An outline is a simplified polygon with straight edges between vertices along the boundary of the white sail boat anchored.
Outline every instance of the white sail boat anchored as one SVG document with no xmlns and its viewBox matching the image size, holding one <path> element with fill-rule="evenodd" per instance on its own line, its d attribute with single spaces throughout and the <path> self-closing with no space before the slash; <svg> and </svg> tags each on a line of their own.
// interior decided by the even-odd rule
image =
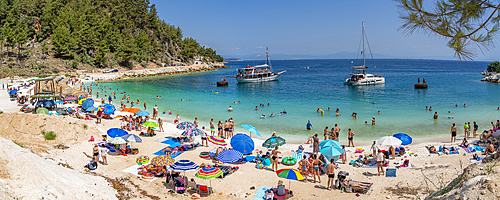
<svg viewBox="0 0 500 200">
<path fill-rule="evenodd" d="M 252 83 L 263 82 L 274 81 L 278 80 L 278 77 L 286 71 L 277 72 L 277 73 L 272 72 L 272 67 L 270 64 L 269 60 L 269 56 L 267 46 L 266 49 L 266 64 L 253 66 L 249 66 L 245 68 L 242 68 L 238 69 L 238 73 L 236 76 L 237 81 L 240 83 Z"/>
<path fill-rule="evenodd" d="M 385 84 L 385 78 L 380 75 L 367 74 L 365 70 L 369 67 L 366 67 L 365 52 L 365 37 L 367 41 L 366 35 L 364 29 L 364 22 L 362 22 L 362 28 L 363 52 L 362 50 L 363 58 L 363 65 L 361 66 L 354 66 L 350 68 L 354 71 L 351 73 L 349 73 L 350 77 L 344 82 L 344 85 L 360 86 L 365 85 L 370 85 Z M 375 64 L 373 60 L 373 57 L 370 49 L 370 55 L 371 55 L 375 70 L 376 70 Z"/>
</svg>

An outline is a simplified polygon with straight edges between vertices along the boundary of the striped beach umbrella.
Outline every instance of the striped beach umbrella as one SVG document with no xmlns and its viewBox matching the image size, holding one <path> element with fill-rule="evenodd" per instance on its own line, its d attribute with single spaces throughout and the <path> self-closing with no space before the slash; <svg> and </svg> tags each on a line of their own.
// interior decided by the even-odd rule
<svg viewBox="0 0 500 200">
<path fill-rule="evenodd" d="M 176 172 L 187 172 L 196 171 L 199 167 L 198 165 L 193 162 L 189 160 L 180 160 L 171 165 L 171 169 Z"/>
<path fill-rule="evenodd" d="M 202 130 L 195 128 L 190 128 L 188 129 L 181 134 L 183 136 L 187 136 L 191 135 L 192 136 L 196 136 L 200 135 Z"/>
<path fill-rule="evenodd" d="M 298 170 L 290 168 L 285 168 L 287 169 L 281 169 L 277 171 L 276 170 L 276 174 L 280 177 L 287 178 L 285 179 L 292 180 L 297 180 L 299 181 L 304 179 L 304 178 L 300 173 Z M 290 187 L 290 180 L 289 182 L 289 189 Z"/>
<path fill-rule="evenodd" d="M 227 150 L 220 152 L 216 158 L 218 160 L 224 163 L 233 163 L 239 161 L 243 156 L 244 155 L 240 152 L 233 149 L 229 149 L 231 150 Z"/>
<path fill-rule="evenodd" d="M 201 178 L 207 180 L 209 179 L 216 178 L 223 175 L 223 173 L 219 168 L 213 167 L 204 167 L 206 168 L 199 169 L 197 173 L 196 174 L 195 173 L 196 177 Z"/>
<path fill-rule="evenodd" d="M 191 128 L 196 128 L 196 125 L 194 123 L 188 122 L 184 122 L 180 123 L 175 127 L 182 130 L 185 130 Z"/>
<path fill-rule="evenodd" d="M 264 147 L 269 148 L 273 148 L 277 146 L 281 146 L 285 144 L 286 144 L 286 140 L 283 138 L 278 136 L 274 136 L 274 137 L 269 138 L 261 145 Z"/>
<path fill-rule="evenodd" d="M 174 162 L 175 160 L 169 156 L 163 155 L 162 155 L 154 157 L 151 161 L 151 164 L 157 166 L 168 166 L 174 164 Z"/>
<path fill-rule="evenodd" d="M 208 138 L 208 142 L 209 141 L 214 144 L 222 146 L 226 146 L 227 144 L 223 138 L 216 136 L 209 136 Z"/>
</svg>

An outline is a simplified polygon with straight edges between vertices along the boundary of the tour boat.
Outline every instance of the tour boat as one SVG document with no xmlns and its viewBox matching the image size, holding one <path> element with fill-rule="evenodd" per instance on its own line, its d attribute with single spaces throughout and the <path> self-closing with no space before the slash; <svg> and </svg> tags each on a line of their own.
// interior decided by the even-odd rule
<svg viewBox="0 0 500 200">
<path fill-rule="evenodd" d="M 363 51 L 361 52 L 363 55 L 363 66 L 354 66 L 350 68 L 354 71 L 351 73 L 349 73 L 350 77 L 344 82 L 344 85 L 360 86 L 365 85 L 370 85 L 385 84 L 385 78 L 380 75 L 368 74 L 367 75 L 366 70 L 368 67 L 366 66 L 365 51 L 365 39 L 366 35 L 364 29 L 364 21 L 362 24 Z M 370 49 L 370 53 L 371 55 L 371 51 Z M 372 59 L 373 61 L 373 57 L 372 55 Z M 374 67 L 376 69 L 375 64 Z"/>
<path fill-rule="evenodd" d="M 238 72 L 236 76 L 238 83 L 253 83 L 262 82 L 277 81 L 280 75 L 287 71 L 283 71 L 279 72 L 276 73 L 272 71 L 272 67 L 269 62 L 269 57 L 268 50 L 266 47 L 266 64 L 253 66 L 250 66 L 243 68 L 238 69 Z"/>
</svg>

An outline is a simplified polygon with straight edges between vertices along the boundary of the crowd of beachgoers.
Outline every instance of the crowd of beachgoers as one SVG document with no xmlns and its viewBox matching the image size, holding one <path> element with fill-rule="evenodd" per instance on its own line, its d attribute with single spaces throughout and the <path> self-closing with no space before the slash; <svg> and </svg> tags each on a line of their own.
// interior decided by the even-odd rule
<svg viewBox="0 0 500 200">
<path fill-rule="evenodd" d="M 485 131 L 480 135 L 477 127 L 466 123 L 464 127 L 465 137 L 450 143 L 449 139 L 437 138 L 433 141 L 415 142 L 409 135 L 403 134 L 383 137 L 366 146 L 354 146 L 354 132 L 350 130 L 344 131 L 348 138 L 347 144 L 341 144 L 339 137 L 341 129 L 337 123 L 330 130 L 327 126 L 323 131 L 323 140 L 316 134 L 301 144 L 287 144 L 285 139 L 274 133 L 270 138 L 263 140 L 258 137 L 259 133 L 255 127 L 247 126 L 239 131 L 254 134 L 236 133 L 234 119 L 220 120 L 206 119 L 210 124 L 200 125 L 197 118 L 192 121 L 182 121 L 178 113 L 174 119 L 161 119 L 158 115 L 160 110 L 157 105 L 148 108 L 146 102 L 141 103 L 140 99 L 132 100 L 134 95 L 125 91 L 117 91 L 92 81 L 92 77 L 61 79 L 74 89 L 83 93 L 47 99 L 32 99 L 27 95 L 35 80 L 31 80 L 18 86 L 3 86 L 22 112 L 55 115 L 62 117 L 73 117 L 81 120 L 94 121 L 96 125 L 105 127 L 105 132 L 93 133 L 89 141 L 81 141 L 80 147 L 73 148 L 89 152 L 92 156 L 74 163 L 84 163 L 85 168 L 99 172 L 111 177 L 132 176 L 153 188 L 165 188 L 167 194 L 177 198 L 225 195 L 229 198 L 280 199 L 292 198 L 303 199 L 312 199 L 316 197 L 330 197 L 331 193 L 348 198 L 355 198 L 354 194 L 376 199 L 398 195 L 385 189 L 404 183 L 416 188 L 419 184 L 414 181 L 425 179 L 414 170 L 431 170 L 430 174 L 438 174 L 450 169 L 459 169 L 458 160 L 463 161 L 464 165 L 481 162 L 484 157 L 497 150 L 499 143 L 496 138 L 500 135 L 500 122 L 493 124 L 491 129 Z M 455 124 L 450 131 L 453 137 L 458 135 Z M 310 121 L 304 128 L 315 131 Z M 203 179 L 216 180 L 214 184 L 207 182 L 201 183 Z M 120 103 L 118 110 L 112 103 L 118 99 Z M 451 173 L 446 175 L 445 180 L 450 180 L 454 177 Z M 68 159 L 78 159 L 65 156 L 61 154 L 60 157 Z M 53 101 L 47 106 L 45 101 Z M 45 108 L 49 112 L 39 112 Z M 468 131 L 473 133 L 469 139 Z M 168 111 L 169 117 L 173 113 Z M 286 114 L 285 110 L 280 114 Z"/>
</svg>

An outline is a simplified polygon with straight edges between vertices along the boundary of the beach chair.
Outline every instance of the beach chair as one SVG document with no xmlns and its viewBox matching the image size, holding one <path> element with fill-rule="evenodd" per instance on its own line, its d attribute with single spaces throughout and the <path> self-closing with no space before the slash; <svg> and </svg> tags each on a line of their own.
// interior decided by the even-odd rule
<svg viewBox="0 0 500 200">
<path fill-rule="evenodd" d="M 206 196 L 209 196 L 212 192 L 213 194 L 212 188 L 205 185 L 197 185 L 196 187 L 198 195 L 199 193 L 201 197 L 202 194 L 206 194 Z"/>
</svg>

